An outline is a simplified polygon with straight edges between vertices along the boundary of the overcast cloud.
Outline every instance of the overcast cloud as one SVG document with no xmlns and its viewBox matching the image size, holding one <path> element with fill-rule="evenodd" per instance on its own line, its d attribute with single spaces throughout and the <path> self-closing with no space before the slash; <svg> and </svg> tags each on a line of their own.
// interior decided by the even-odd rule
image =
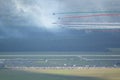
<svg viewBox="0 0 120 80">
<path fill-rule="evenodd" d="M 75 19 L 64 19 L 60 20 L 57 18 L 67 16 L 69 15 L 53 15 L 53 13 L 66 12 L 86 11 L 111 11 L 119 11 L 120 9 L 120 1 L 118 0 L 0 0 L 0 38 L 4 38 L 2 37 L 6 35 L 15 36 L 22 36 L 22 34 L 20 28 L 25 27 L 29 30 L 30 27 L 35 27 L 33 28 L 39 29 L 44 28 L 48 30 L 55 29 L 61 27 L 61 25 L 55 25 L 51 23 L 58 22 L 63 22 L 64 20 L 71 21 L 88 22 L 115 22 L 119 23 L 120 22 L 120 18 L 117 18 L 120 16 L 114 17 L 95 17 L 91 18 Z M 66 27 L 68 26 L 63 26 Z M 108 26 L 107 27 L 108 29 Z M 113 27 L 114 29 L 114 26 Z"/>
</svg>

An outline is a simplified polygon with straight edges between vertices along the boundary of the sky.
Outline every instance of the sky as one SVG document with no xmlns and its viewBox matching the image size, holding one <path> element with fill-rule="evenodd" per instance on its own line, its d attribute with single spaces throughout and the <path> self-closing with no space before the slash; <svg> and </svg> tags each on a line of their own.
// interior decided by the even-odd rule
<svg viewBox="0 0 120 80">
<path fill-rule="evenodd" d="M 119 38 L 120 30 L 120 1 L 118 0 L 0 0 L 0 50 L 1 52 L 18 51 L 108 51 L 108 48 L 119 48 L 120 46 L 120 36 Z"/>
</svg>

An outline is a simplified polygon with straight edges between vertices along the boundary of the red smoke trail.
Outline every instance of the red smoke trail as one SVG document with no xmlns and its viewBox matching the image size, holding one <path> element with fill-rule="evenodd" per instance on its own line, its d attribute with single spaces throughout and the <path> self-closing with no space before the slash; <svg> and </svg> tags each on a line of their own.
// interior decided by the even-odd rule
<svg viewBox="0 0 120 80">
<path fill-rule="evenodd" d="M 94 14 L 96 15 L 91 15 L 79 16 L 66 16 L 62 18 L 85 18 L 92 17 L 105 16 L 120 16 L 120 14 Z"/>
<path fill-rule="evenodd" d="M 89 33 L 89 31 L 96 32 L 115 32 L 113 33 L 118 32 L 116 33 L 120 32 L 120 29 L 87 29 L 84 31 L 88 31 Z"/>
</svg>

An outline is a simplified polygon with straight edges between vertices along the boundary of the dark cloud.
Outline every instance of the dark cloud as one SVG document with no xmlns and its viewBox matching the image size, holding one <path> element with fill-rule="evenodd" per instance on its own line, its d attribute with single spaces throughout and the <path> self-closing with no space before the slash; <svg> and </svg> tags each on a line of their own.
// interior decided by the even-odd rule
<svg viewBox="0 0 120 80">
<path fill-rule="evenodd" d="M 89 0 L 91 1 L 85 0 L 60 0 L 62 1 L 56 0 L 21 0 L 0 0 L 0 26 L 1 32 L 5 32 L 5 34 L 9 34 L 9 31 L 11 35 L 15 34 L 15 37 L 17 33 L 18 35 L 22 32 L 19 29 L 19 27 L 34 27 L 36 30 L 36 27 L 40 29 L 43 28 L 47 28 L 45 29 L 56 31 L 56 27 L 57 28 L 62 26 L 56 25 L 51 24 L 58 21 L 63 22 L 60 20 L 58 20 L 59 15 L 52 15 L 52 13 L 59 12 L 63 12 L 86 11 L 93 11 L 106 10 L 110 11 L 109 10 L 115 11 L 113 10 L 119 10 L 120 6 L 120 1 L 118 0 L 112 1 L 114 0 Z M 84 22 L 97 22 L 95 21 L 102 22 L 119 22 L 120 20 L 118 17 L 92 17 L 94 18 L 89 18 L 79 19 L 76 21 Z M 74 21 L 76 20 L 70 20 L 69 18 L 69 21 Z M 62 17 L 61 15 L 60 17 Z M 64 27 L 66 27 L 65 25 Z"/>
<path fill-rule="evenodd" d="M 41 28 L 46 28 L 46 29 L 50 27 L 48 26 L 52 26 L 52 22 L 50 22 L 54 19 L 50 18 L 52 14 L 51 11 L 52 11 L 54 6 L 54 9 L 56 5 L 50 7 L 47 5 L 51 3 L 55 4 L 56 2 L 51 1 L 47 0 L 47 2 L 44 2 L 44 0 L 33 0 L 35 1 L 31 0 L 0 0 L 0 29 L 1 33 L 0 35 L 3 36 L 8 36 L 12 37 L 10 36 L 21 37 L 22 35 L 24 36 L 23 34 L 31 32 L 31 27 L 37 30 L 36 31 L 39 29 L 41 32 Z M 27 30 L 27 31 L 24 30 L 28 29 Z M 56 10 L 55 8 L 54 10 Z M 47 24 L 49 25 L 46 25 Z"/>
</svg>

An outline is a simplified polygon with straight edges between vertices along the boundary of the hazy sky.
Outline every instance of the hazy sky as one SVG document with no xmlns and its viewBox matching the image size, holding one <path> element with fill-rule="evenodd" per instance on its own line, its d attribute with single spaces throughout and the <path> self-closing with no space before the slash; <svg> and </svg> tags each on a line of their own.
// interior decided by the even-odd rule
<svg viewBox="0 0 120 80">
<path fill-rule="evenodd" d="M 41 28 L 45 28 L 49 30 L 56 30 L 56 28 L 60 28 L 62 26 L 57 25 L 53 25 L 52 23 L 57 22 L 61 22 L 65 20 L 66 20 L 66 19 L 60 20 L 58 20 L 59 17 L 68 16 L 70 16 L 71 15 L 52 15 L 53 13 L 76 12 L 80 12 L 100 11 L 119 11 L 120 9 L 120 1 L 118 0 L 33 0 L 0 0 L 0 30 L 1 34 L 0 34 L 0 38 L 1 38 L 5 35 L 1 35 L 4 34 L 15 35 L 17 34 L 20 35 L 19 27 L 33 27 L 41 29 Z M 116 17 L 96 17 L 90 18 L 74 19 L 67 19 L 69 22 L 70 21 L 90 22 L 115 22 L 119 23 L 120 19 L 119 16 L 114 16 Z M 92 15 L 92 13 L 88 14 L 81 14 L 84 15 Z M 74 16 L 77 14 L 75 14 L 71 16 Z M 64 27 L 66 27 L 65 25 Z M 10 34 L 9 33 L 10 31 Z"/>
<path fill-rule="evenodd" d="M 14 33 L 16 37 L 18 33 L 19 37 L 21 32 L 19 29 L 21 27 L 28 27 L 28 30 L 30 27 L 45 28 L 48 30 L 51 30 L 56 31 L 56 27 L 57 28 L 62 26 L 56 25 L 51 24 L 55 22 L 59 23 L 67 19 L 61 20 L 58 20 L 59 17 L 69 16 L 68 15 L 52 15 L 54 13 L 74 12 L 84 12 L 101 11 L 119 11 L 120 9 L 120 1 L 118 0 L 82 0 L 0 0 L 0 36 L 1 39 L 4 35 L 2 34 L 4 34 L 14 35 Z M 112 17 L 108 16 L 109 17 L 97 17 L 87 18 L 77 19 L 78 20 L 76 21 L 83 22 L 114 22 L 119 23 L 120 21 L 120 20 L 119 16 Z M 68 19 L 67 20 L 75 22 L 76 20 L 76 19 Z M 81 14 L 84 15 L 92 15 L 92 13 L 88 14 Z M 71 14 L 73 15 L 71 16 L 76 16 L 76 14 Z"/>
<path fill-rule="evenodd" d="M 82 42 L 83 44 L 85 38 L 86 42 L 90 41 L 86 39 L 89 39 L 89 37 L 91 41 L 97 39 L 97 36 L 101 36 L 98 38 L 103 38 L 106 36 L 108 36 L 104 39 L 106 40 L 102 39 L 103 43 L 101 42 L 102 44 L 107 43 L 106 47 L 112 47 L 114 44 L 114 47 L 119 46 L 118 42 L 120 38 L 119 36 L 119 32 L 115 33 L 114 32 L 110 32 L 103 34 L 105 32 L 98 32 L 97 34 L 91 31 L 86 30 L 84 31 L 80 31 L 77 29 L 86 27 L 86 29 L 92 29 L 92 27 L 96 27 L 96 29 L 99 29 L 99 26 L 92 26 L 85 27 L 87 26 L 82 26 L 75 28 L 77 27 L 73 25 L 71 29 L 68 25 L 61 24 L 68 20 L 69 24 L 74 23 L 115 23 L 117 24 L 111 26 L 107 25 L 101 27 L 104 29 L 108 28 L 106 29 L 112 28 L 119 29 L 120 15 L 120 0 L 0 0 L 0 49 L 1 51 L 5 51 L 7 46 L 7 50 L 15 50 L 8 47 L 9 44 L 13 44 L 13 46 L 25 46 L 20 43 L 30 40 L 30 42 L 35 42 L 36 38 L 38 39 L 37 43 L 35 43 L 38 47 L 42 46 L 41 43 L 45 43 L 45 44 L 44 48 L 46 48 L 46 46 L 52 47 L 53 43 L 55 48 L 57 45 L 60 50 L 63 46 L 68 50 L 79 50 L 80 45 L 88 48 L 92 46 L 93 48 L 98 45 L 97 44 L 93 45 L 92 44 L 86 45 L 81 45 Z M 100 13 L 95 14 L 91 12 L 96 12 L 102 11 L 111 12 L 110 14 L 106 13 Z M 77 14 L 73 12 L 90 12 L 90 13 L 81 14 Z M 79 17 L 84 16 L 83 18 L 68 18 L 72 16 L 74 17 L 79 16 Z M 115 40 L 111 40 L 110 42 L 106 43 L 106 41 L 113 38 L 114 36 Z M 68 42 L 68 43 L 66 44 L 60 44 L 63 43 L 61 40 Z M 49 42 L 49 40 L 54 40 L 57 42 L 54 44 L 54 41 Z M 38 48 L 37 50 L 42 50 L 43 48 Z M 101 14 L 105 14 L 105 16 L 100 16 Z M 95 16 L 93 17 L 85 17 L 87 16 Z M 75 43 L 75 44 L 70 43 L 68 41 Z M 72 46 L 69 49 L 69 44 Z M 27 39 L 25 41 L 21 39 Z M 53 23 L 57 23 L 58 24 L 53 24 Z M 80 42 L 79 41 L 82 39 L 82 41 Z M 39 43 L 39 46 L 36 44 Z M 44 41 L 43 39 L 45 39 L 45 42 Z M 21 40 L 19 41 L 20 38 Z M 27 45 L 30 43 L 26 44 Z"/>
</svg>

